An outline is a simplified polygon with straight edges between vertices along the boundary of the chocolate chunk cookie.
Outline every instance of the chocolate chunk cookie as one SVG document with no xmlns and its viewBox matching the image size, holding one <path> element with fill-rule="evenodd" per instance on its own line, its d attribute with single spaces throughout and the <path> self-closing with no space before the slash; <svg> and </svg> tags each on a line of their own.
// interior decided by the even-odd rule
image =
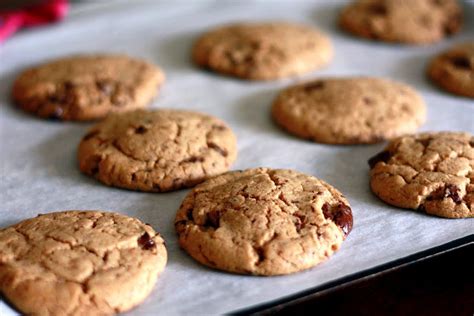
<svg viewBox="0 0 474 316">
<path fill-rule="evenodd" d="M 275 170 L 263 168 L 226 173 L 211 179 L 195 187 L 187 196 L 182 203 L 175 219 L 175 225 L 179 238 L 179 244 L 195 259 L 201 263 L 210 267 L 235 273 L 261 275 L 273 275 L 288 274 L 310 268 L 325 260 L 340 248 L 341 244 L 352 228 L 353 220 L 350 206 L 341 193 L 328 184 L 314 177 L 290 170 Z"/>
<path fill-rule="evenodd" d="M 462 24 L 462 12 L 457 0 L 357 0 L 346 6 L 342 11 L 339 18 L 339 24 L 342 29 L 357 36 L 375 40 L 411 44 L 426 44 L 436 42 L 459 31 Z"/>
<path fill-rule="evenodd" d="M 16 80 L 13 87 L 13 98 L 19 107 L 40 117 L 64 120 L 74 120 L 78 121 L 98 119 L 104 117 L 110 113 L 127 111 L 146 107 L 155 95 L 159 86 L 164 82 L 164 76 L 161 70 L 155 66 L 142 60 L 120 55 L 80 55 L 60 59 L 46 63 L 24 71 Z"/>
<path fill-rule="evenodd" d="M 470 42 L 457 45 L 433 59 L 428 68 L 428 75 L 432 81 L 445 90 L 458 95 L 474 98 L 474 42 Z"/>
<path fill-rule="evenodd" d="M 348 78 L 322 78 L 318 80 L 297 85 L 283 90 L 275 100 L 272 109 L 272 114 L 275 121 L 292 134 L 318 142 L 333 144 L 352 144 L 373 143 L 405 134 L 414 132 L 425 121 L 426 113 L 426 108 L 422 99 L 413 89 L 403 84 L 383 79 L 358 77 Z"/>
<path fill-rule="evenodd" d="M 370 159 L 369 164 L 371 168 L 370 175 L 370 184 L 373 192 L 386 203 L 400 207 L 414 209 L 438 216 L 450 218 L 459 218 L 474 217 L 474 137 L 467 133 L 439 132 L 437 133 L 424 133 L 416 135 L 401 137 L 391 142 L 385 150 Z"/>
<path fill-rule="evenodd" d="M 192 186 L 212 176 L 225 172 L 236 158 L 237 153 L 235 136 L 228 126 L 219 119 L 203 114 L 187 111 L 162 109 L 154 111 L 139 110 L 123 114 L 111 115 L 91 129 L 84 137 L 79 145 L 78 158 L 81 171 L 96 178 L 105 184 L 135 190 L 163 192 Z"/>
<path fill-rule="evenodd" d="M 139 304 L 149 295 L 159 275 L 164 269 L 167 259 L 167 254 L 163 239 L 149 226 L 136 219 L 114 213 L 91 211 L 65 211 L 38 216 L 0 230 L 0 292 L 25 315 L 109 315 L 128 310 Z"/>
<path fill-rule="evenodd" d="M 195 44 L 192 52 L 194 61 L 197 65 L 208 68 L 221 73 L 246 79 L 263 80 L 270 80 L 302 74 L 321 67 L 329 62 L 332 57 L 332 47 L 328 37 L 318 31 L 306 26 L 281 22 L 269 22 L 267 23 L 248 23 L 234 24 L 216 28 L 203 35 Z"/>
</svg>

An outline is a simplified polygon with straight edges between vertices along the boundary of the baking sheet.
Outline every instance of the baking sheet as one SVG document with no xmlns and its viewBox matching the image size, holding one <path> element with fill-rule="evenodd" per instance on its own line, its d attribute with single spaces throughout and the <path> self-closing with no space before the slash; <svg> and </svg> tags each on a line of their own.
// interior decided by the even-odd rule
<svg viewBox="0 0 474 316">
<path fill-rule="evenodd" d="M 471 12 L 470 23 L 460 35 L 435 45 L 420 47 L 410 47 L 373 43 L 349 37 L 339 32 L 334 22 L 342 2 L 328 1 L 297 2 L 251 1 L 241 2 L 219 1 L 172 2 L 154 1 L 118 1 L 109 3 L 97 2 L 75 5 L 68 20 L 60 24 L 24 32 L 7 41 L 0 49 L 0 153 L 1 157 L 0 210 L 0 228 L 41 213 L 71 209 L 94 209 L 115 211 L 137 217 L 150 224 L 165 237 L 170 260 L 150 297 L 141 305 L 128 314 L 137 315 L 220 314 L 278 299 L 399 258 L 472 234 L 474 230 L 474 219 L 456 220 L 442 219 L 388 206 L 372 195 L 369 188 L 367 159 L 383 148 L 384 144 L 361 146 L 332 146 L 316 144 L 298 139 L 283 132 L 272 123 L 269 114 L 271 102 L 279 89 L 293 83 L 294 79 L 275 82 L 248 82 L 219 76 L 194 68 L 190 62 L 189 53 L 193 39 L 209 27 L 238 20 L 289 20 L 315 25 L 330 35 L 335 49 L 334 61 L 326 68 L 298 79 L 303 80 L 320 76 L 365 75 L 389 77 L 412 85 L 423 95 L 428 107 L 428 120 L 421 130 L 462 130 L 474 133 L 474 105 L 472 100 L 453 96 L 441 92 L 426 81 L 424 74 L 427 58 L 455 43 L 474 37 Z M 227 121 L 238 136 L 239 157 L 232 169 L 241 169 L 260 166 L 295 169 L 324 179 L 344 193 L 350 201 L 354 215 L 354 228 L 339 252 L 326 262 L 310 270 L 288 276 L 272 277 L 240 276 L 212 270 L 200 265 L 178 248 L 173 222 L 176 211 L 187 190 L 164 194 L 142 193 L 107 187 L 79 173 L 76 160 L 76 146 L 91 124 L 43 121 L 11 107 L 9 93 L 14 76 L 24 67 L 58 56 L 91 51 L 124 53 L 148 59 L 163 67 L 168 79 L 152 107 L 186 108 L 211 114 Z M 11 315 L 17 313 L 4 303 L 0 301 L 0 315 Z"/>
</svg>

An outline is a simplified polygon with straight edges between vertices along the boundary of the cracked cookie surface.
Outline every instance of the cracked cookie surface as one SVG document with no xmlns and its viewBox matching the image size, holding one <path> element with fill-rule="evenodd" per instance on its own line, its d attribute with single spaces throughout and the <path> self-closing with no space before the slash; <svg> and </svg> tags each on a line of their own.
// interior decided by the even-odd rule
<svg viewBox="0 0 474 316">
<path fill-rule="evenodd" d="M 98 119 L 104 117 L 110 113 L 117 113 L 146 107 L 156 94 L 158 87 L 164 82 L 164 75 L 159 68 L 147 62 L 122 55 L 79 55 L 59 59 L 28 69 L 19 75 L 13 86 L 13 98 L 19 107 L 40 117 L 63 120 L 73 120 L 80 121 Z"/>
<path fill-rule="evenodd" d="M 339 249 L 343 241 L 352 228 L 352 212 L 348 203 L 341 193 L 328 184 L 314 177 L 290 170 L 280 170 L 260 168 L 231 172 L 210 179 L 194 188 L 186 197 L 179 208 L 175 221 L 175 227 L 179 237 L 179 244 L 197 261 L 210 267 L 240 274 L 271 275 L 289 274 L 313 267 L 326 259 Z"/>
<path fill-rule="evenodd" d="M 79 145 L 78 158 L 81 171 L 96 178 L 105 184 L 135 190 L 161 192 L 179 189 L 192 186 L 212 176 L 225 172 L 236 158 L 237 153 L 235 136 L 229 127 L 222 121 L 211 116 L 190 111 L 161 109 L 153 111 L 139 110 L 117 115 L 112 115 L 92 128 L 84 137 Z"/>
<path fill-rule="evenodd" d="M 426 108 L 422 99 L 415 90 L 406 85 L 385 79 L 362 77 L 350 77 L 348 78 L 324 78 L 290 87 L 282 91 L 275 100 L 272 107 L 272 116 L 277 123 L 291 133 L 303 138 L 323 143 L 336 144 L 349 144 L 372 143 L 414 132 L 425 121 L 426 113 Z"/>
<path fill-rule="evenodd" d="M 342 29 L 357 36 L 380 41 L 404 43 L 409 44 L 426 44 L 436 42 L 459 31 L 461 27 L 463 18 L 461 8 L 457 0 L 358 0 L 352 2 L 343 9 L 339 17 L 339 24 Z"/>
<path fill-rule="evenodd" d="M 163 239 L 152 228 L 136 219 L 114 213 L 94 211 L 66 211 L 41 215 L 0 230 L 0 290 L 23 314 L 38 315 L 109 315 L 128 310 L 142 302 L 152 290 L 158 276 L 164 269 L 167 259 L 167 254 Z"/>
<path fill-rule="evenodd" d="M 474 98 L 474 42 L 469 42 L 456 45 L 450 49 L 434 58 L 428 68 L 428 75 L 434 83 L 445 90 L 458 95 Z"/>
<path fill-rule="evenodd" d="M 474 217 L 474 138 L 470 133 L 439 132 L 437 133 L 423 133 L 416 135 L 401 137 L 391 142 L 384 150 L 370 159 L 369 164 L 371 168 L 370 175 L 370 184 L 373 192 L 381 199 L 387 203 L 395 206 L 417 210 L 441 217 L 454 218 Z"/>
<path fill-rule="evenodd" d="M 235 24 L 219 27 L 206 33 L 198 39 L 193 48 L 193 60 L 197 65 L 208 68 L 221 73 L 246 79 L 263 80 L 270 80 L 302 74 L 321 67 L 329 62 L 332 57 L 332 48 L 329 38 L 318 31 L 306 26 L 281 22 L 268 22 L 266 23 L 245 23 Z"/>
</svg>

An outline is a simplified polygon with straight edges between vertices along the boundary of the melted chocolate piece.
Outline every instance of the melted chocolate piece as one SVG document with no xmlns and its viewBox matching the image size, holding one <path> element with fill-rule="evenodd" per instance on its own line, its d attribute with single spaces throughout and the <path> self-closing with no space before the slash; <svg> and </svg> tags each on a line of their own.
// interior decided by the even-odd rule
<svg viewBox="0 0 474 316">
<path fill-rule="evenodd" d="M 192 209 L 188 209 L 186 213 L 187 217 L 190 221 L 194 221 L 193 214 L 193 209 L 191 208 Z"/>
<path fill-rule="evenodd" d="M 215 227 L 213 228 L 218 228 L 220 223 L 221 212 L 216 210 L 209 212 L 207 215 L 207 219 L 205 225 L 208 226 Z"/>
<path fill-rule="evenodd" d="M 469 58 L 463 57 L 453 57 L 452 59 L 451 57 L 451 62 L 455 67 L 465 69 L 470 69 L 470 63 L 468 59 Z"/>
<path fill-rule="evenodd" d="M 147 132 L 147 128 L 143 126 L 140 126 L 136 128 L 135 131 L 136 134 L 143 134 Z"/>
<path fill-rule="evenodd" d="M 297 214 L 293 214 L 293 215 L 296 219 L 295 225 L 297 232 L 300 232 L 306 225 L 306 217 L 305 215 Z"/>
<path fill-rule="evenodd" d="M 370 5 L 368 9 L 369 9 L 370 12 L 376 15 L 385 15 L 389 12 L 388 11 L 385 5 L 381 3 L 374 3 Z"/>
<path fill-rule="evenodd" d="M 391 158 L 391 154 L 389 151 L 385 150 L 381 152 L 372 157 L 368 160 L 368 163 L 371 169 L 375 167 L 375 165 L 379 162 L 383 162 L 387 163 L 390 159 Z"/>
<path fill-rule="evenodd" d="M 324 83 L 321 81 L 317 81 L 305 85 L 304 88 L 304 89 L 306 92 L 310 92 L 314 90 L 321 89 L 324 87 Z"/>
<path fill-rule="evenodd" d="M 444 199 L 445 198 L 450 198 L 457 204 L 458 204 L 462 203 L 462 199 L 459 194 L 460 193 L 460 189 L 456 185 L 450 184 L 448 184 L 443 187 L 441 187 L 432 192 L 426 199 L 427 201 L 440 200 Z"/>
<path fill-rule="evenodd" d="M 264 261 L 266 257 L 263 249 L 261 248 L 255 248 L 256 254 L 257 252 L 258 258 L 257 265 Z"/>
<path fill-rule="evenodd" d="M 145 250 L 149 250 L 157 248 L 155 243 L 151 237 L 146 231 L 138 240 L 138 243 L 141 248 Z"/>
<path fill-rule="evenodd" d="M 418 208 L 416 209 L 421 212 L 426 212 L 426 210 L 424 204 L 420 204 Z"/>
<path fill-rule="evenodd" d="M 334 207 L 330 207 L 329 203 L 325 203 L 322 208 L 325 218 L 330 219 L 336 223 L 340 227 L 343 232 L 345 238 L 349 234 L 352 229 L 353 223 L 353 218 L 352 213 L 350 207 L 341 202 Z"/>
<path fill-rule="evenodd" d="M 460 188 L 455 185 L 451 184 L 447 184 L 445 187 L 445 196 L 452 199 L 456 204 L 460 204 L 462 201 L 462 200 L 459 194 L 460 192 Z"/>
</svg>

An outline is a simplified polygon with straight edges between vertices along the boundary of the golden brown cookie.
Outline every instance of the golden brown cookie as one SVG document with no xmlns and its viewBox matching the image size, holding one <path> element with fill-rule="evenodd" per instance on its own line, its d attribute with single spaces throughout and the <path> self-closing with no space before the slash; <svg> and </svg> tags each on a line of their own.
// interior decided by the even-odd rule
<svg viewBox="0 0 474 316">
<path fill-rule="evenodd" d="M 246 79 L 261 80 L 270 80 L 302 74 L 319 68 L 328 63 L 332 57 L 332 48 L 329 38 L 318 31 L 306 26 L 281 22 L 267 22 L 263 23 L 245 23 L 235 24 L 219 27 L 208 32 L 198 39 L 193 48 L 193 60 L 198 65 L 225 74 Z"/>
<path fill-rule="evenodd" d="M 272 109 L 273 118 L 278 124 L 291 133 L 303 138 L 310 139 L 317 142 L 333 144 L 352 144 L 373 143 L 405 134 L 414 132 L 425 121 L 426 113 L 426 108 L 422 99 L 415 90 L 403 84 L 385 79 L 362 77 L 350 77 L 348 78 L 324 78 L 290 87 L 282 91 L 275 100 Z"/>
<path fill-rule="evenodd" d="M 38 216 L 0 230 L 0 292 L 24 314 L 33 315 L 110 315 L 128 310 L 141 303 L 151 292 L 159 274 L 163 271 L 167 260 L 167 254 L 163 239 L 149 226 L 136 219 L 114 213 L 94 211 L 65 211 Z"/>
<path fill-rule="evenodd" d="M 468 133 L 442 132 L 422 134 L 401 137 L 392 141 L 384 150 L 369 160 L 370 170 L 370 184 L 373 192 L 386 203 L 400 207 L 418 210 L 433 215 L 450 218 L 459 218 L 474 217 L 474 137 Z"/>
<path fill-rule="evenodd" d="M 111 115 L 91 129 L 84 137 L 79 145 L 78 156 L 80 170 L 85 173 L 96 178 L 105 184 L 135 190 L 161 192 L 179 189 L 192 186 L 212 176 L 225 172 L 236 158 L 237 153 L 235 136 L 228 126 L 220 120 L 211 116 L 194 112 L 179 110 L 161 110 L 151 111 L 139 110 L 122 114 Z"/>
<path fill-rule="evenodd" d="M 458 95 L 474 98 L 474 42 L 467 43 L 459 44 L 434 58 L 431 62 L 428 68 L 428 75 L 434 83 L 445 90 Z"/>
<path fill-rule="evenodd" d="M 342 11 L 339 18 L 339 24 L 342 29 L 357 36 L 375 40 L 411 44 L 426 44 L 436 42 L 459 31 L 462 24 L 462 13 L 461 8 L 457 0 L 356 0 L 345 7 Z"/>
<path fill-rule="evenodd" d="M 206 266 L 235 273 L 262 275 L 273 275 L 288 274 L 310 268 L 325 260 L 340 248 L 341 244 L 352 228 L 352 213 L 348 203 L 341 193 L 328 184 L 314 177 L 290 170 L 278 170 L 262 168 L 231 172 L 215 177 L 195 187 L 184 199 L 175 219 L 175 225 L 179 238 L 179 244 L 195 259 Z"/>
<path fill-rule="evenodd" d="M 164 82 L 164 75 L 158 67 L 144 61 L 121 55 L 79 55 L 59 59 L 28 69 L 19 75 L 13 86 L 13 98 L 19 107 L 40 117 L 64 120 L 74 120 L 79 121 L 103 118 L 108 114 L 122 112 L 146 107 L 157 93 L 158 87 Z"/>
</svg>

